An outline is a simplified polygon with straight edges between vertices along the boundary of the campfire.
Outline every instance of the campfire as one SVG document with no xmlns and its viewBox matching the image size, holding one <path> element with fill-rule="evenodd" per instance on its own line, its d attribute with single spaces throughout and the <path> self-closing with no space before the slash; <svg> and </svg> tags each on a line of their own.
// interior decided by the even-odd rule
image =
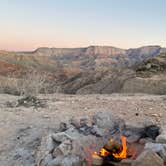
<svg viewBox="0 0 166 166">
<path fill-rule="evenodd" d="M 106 164 L 108 165 L 110 161 L 117 161 L 117 162 L 123 159 L 127 158 L 127 146 L 126 137 L 122 135 L 121 138 L 121 144 L 116 141 L 117 140 L 112 139 L 108 140 L 108 141 L 104 146 L 99 152 L 94 152 L 94 154 L 92 156 L 92 165 L 97 166 L 98 166 Z"/>
<path fill-rule="evenodd" d="M 70 124 L 66 124 L 60 125 L 60 131 L 56 133 L 53 133 L 43 138 L 39 149 L 37 155 L 37 160 L 38 166 L 54 165 L 58 165 L 65 166 L 63 165 L 71 166 L 75 165 L 80 166 L 84 165 L 89 166 L 115 166 L 126 165 L 130 166 L 134 163 L 139 162 L 136 166 L 140 166 L 142 162 L 144 162 L 151 164 L 151 157 L 154 163 L 163 162 L 163 160 L 158 157 L 156 152 L 153 153 L 147 149 L 148 147 L 153 148 L 159 145 L 155 144 L 156 138 L 160 133 L 160 127 L 157 126 L 150 123 L 146 123 L 145 125 L 138 126 L 127 124 L 121 119 L 112 115 L 111 113 L 98 113 L 91 118 L 71 119 Z M 163 149 L 160 152 L 160 157 L 165 156 Z M 141 157 L 139 158 L 142 154 L 145 159 L 144 161 Z"/>
</svg>

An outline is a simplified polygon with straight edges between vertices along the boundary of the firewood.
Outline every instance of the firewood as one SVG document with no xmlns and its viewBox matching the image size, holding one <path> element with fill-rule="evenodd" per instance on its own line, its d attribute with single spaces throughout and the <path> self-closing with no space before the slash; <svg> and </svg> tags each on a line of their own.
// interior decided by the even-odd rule
<svg viewBox="0 0 166 166">
<path fill-rule="evenodd" d="M 109 140 L 104 146 L 104 150 L 105 148 L 108 152 L 113 153 L 120 153 L 121 152 L 123 147 L 122 146 L 122 145 L 118 143 L 118 142 L 113 140 Z"/>
</svg>

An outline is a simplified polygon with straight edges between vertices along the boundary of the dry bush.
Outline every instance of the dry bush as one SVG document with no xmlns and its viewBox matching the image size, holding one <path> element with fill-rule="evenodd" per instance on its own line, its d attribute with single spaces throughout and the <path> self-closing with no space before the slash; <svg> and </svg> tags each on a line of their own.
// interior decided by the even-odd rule
<svg viewBox="0 0 166 166">
<path fill-rule="evenodd" d="M 20 95 L 19 87 L 18 84 L 19 80 L 15 78 L 3 77 L 1 75 L 0 80 L 0 93 L 3 93 L 15 95 Z"/>
<path fill-rule="evenodd" d="M 35 72 L 33 72 L 26 74 L 18 83 L 18 84 L 20 91 L 20 95 L 31 96 L 35 96 L 40 93 L 43 92 L 43 93 L 47 93 L 46 91 L 47 83 L 46 78 L 48 77 L 44 74 L 42 75 Z"/>
<path fill-rule="evenodd" d="M 47 77 L 47 75 L 43 74 L 42 75 L 35 72 L 32 72 L 27 74 L 20 79 L 5 77 L 1 77 L 0 80 L 0 93 L 4 93 L 16 95 L 33 96 L 35 96 L 40 93 L 47 93 L 49 86 L 49 84 L 46 79 Z"/>
</svg>

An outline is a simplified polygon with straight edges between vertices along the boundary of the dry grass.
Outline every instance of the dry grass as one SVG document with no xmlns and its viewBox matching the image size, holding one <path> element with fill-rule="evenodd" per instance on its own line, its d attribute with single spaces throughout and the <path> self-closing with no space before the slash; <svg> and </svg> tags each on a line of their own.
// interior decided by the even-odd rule
<svg viewBox="0 0 166 166">
<path fill-rule="evenodd" d="M 10 77 L 0 77 L 0 93 L 3 93 L 10 94 L 14 95 L 35 96 L 40 93 L 47 93 L 48 87 L 49 87 L 49 83 L 46 80 L 47 76 L 43 74 L 44 75 L 40 75 L 35 72 L 33 72 L 26 74 L 23 78 L 19 79 L 18 79 Z"/>
</svg>

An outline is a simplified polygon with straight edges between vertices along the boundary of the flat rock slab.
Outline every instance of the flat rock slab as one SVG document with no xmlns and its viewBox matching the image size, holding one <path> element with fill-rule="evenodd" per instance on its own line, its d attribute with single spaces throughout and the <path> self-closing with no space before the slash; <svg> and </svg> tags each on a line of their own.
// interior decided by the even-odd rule
<svg viewBox="0 0 166 166">
<path fill-rule="evenodd" d="M 133 160 L 132 166 L 164 166 L 164 161 L 154 152 L 150 150 L 147 150 L 145 151 L 139 156 L 138 157 L 134 162 Z"/>
</svg>

